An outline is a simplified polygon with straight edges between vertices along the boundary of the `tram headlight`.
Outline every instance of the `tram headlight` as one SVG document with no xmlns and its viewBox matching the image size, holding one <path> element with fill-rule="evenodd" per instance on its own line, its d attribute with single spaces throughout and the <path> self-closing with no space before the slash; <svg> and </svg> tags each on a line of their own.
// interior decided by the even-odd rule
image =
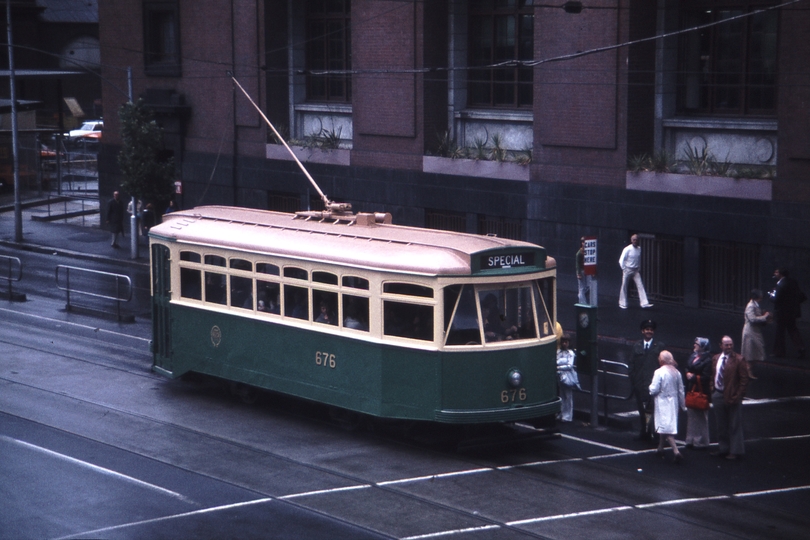
<svg viewBox="0 0 810 540">
<path fill-rule="evenodd" d="M 509 372 L 507 377 L 509 383 L 511 387 L 517 388 L 521 386 L 522 382 L 522 375 L 520 371 L 514 369 Z"/>
</svg>

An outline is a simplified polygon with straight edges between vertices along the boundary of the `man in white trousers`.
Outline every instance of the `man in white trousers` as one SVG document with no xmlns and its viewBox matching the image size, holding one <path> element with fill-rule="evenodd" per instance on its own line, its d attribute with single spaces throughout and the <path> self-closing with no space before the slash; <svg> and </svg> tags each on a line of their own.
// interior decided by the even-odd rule
<svg viewBox="0 0 810 540">
<path fill-rule="evenodd" d="M 631 235 L 631 244 L 625 247 L 619 259 L 619 264 L 622 270 L 623 274 L 619 300 L 619 307 L 622 309 L 627 309 L 627 289 L 628 283 L 631 279 L 635 282 L 638 292 L 641 308 L 648 308 L 653 307 L 648 301 L 640 273 L 641 255 L 641 251 L 637 234 Z"/>
</svg>

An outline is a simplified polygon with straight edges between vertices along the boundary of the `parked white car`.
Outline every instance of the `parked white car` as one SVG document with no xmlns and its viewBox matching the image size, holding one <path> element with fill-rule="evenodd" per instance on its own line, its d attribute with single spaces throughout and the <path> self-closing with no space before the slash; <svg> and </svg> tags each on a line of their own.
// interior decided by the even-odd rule
<svg viewBox="0 0 810 540">
<path fill-rule="evenodd" d="M 92 120 L 83 122 L 79 128 L 70 131 L 67 135 L 69 139 L 79 139 L 84 138 L 97 139 L 100 137 L 103 130 L 103 120 Z"/>
</svg>

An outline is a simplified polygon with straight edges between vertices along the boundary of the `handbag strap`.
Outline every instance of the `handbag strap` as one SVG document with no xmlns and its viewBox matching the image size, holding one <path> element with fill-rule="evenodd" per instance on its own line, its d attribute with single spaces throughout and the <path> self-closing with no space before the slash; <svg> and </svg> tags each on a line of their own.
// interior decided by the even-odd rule
<svg viewBox="0 0 810 540">
<path fill-rule="evenodd" d="M 697 388 L 700 393 L 703 393 L 702 386 L 701 382 L 700 375 L 696 375 L 697 381 Z"/>
</svg>

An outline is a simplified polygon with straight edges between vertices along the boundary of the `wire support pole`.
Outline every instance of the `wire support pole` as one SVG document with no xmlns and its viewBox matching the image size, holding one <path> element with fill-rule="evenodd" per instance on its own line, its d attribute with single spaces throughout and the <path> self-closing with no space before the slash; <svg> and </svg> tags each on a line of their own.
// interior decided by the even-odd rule
<svg viewBox="0 0 810 540">
<path fill-rule="evenodd" d="M 330 208 L 332 203 L 319 187 L 315 181 L 287 143 L 262 111 L 230 71 L 228 75 L 239 89 L 245 96 L 271 129 L 277 138 L 284 146 L 304 174 L 318 193 L 323 201 L 326 208 Z"/>
</svg>

